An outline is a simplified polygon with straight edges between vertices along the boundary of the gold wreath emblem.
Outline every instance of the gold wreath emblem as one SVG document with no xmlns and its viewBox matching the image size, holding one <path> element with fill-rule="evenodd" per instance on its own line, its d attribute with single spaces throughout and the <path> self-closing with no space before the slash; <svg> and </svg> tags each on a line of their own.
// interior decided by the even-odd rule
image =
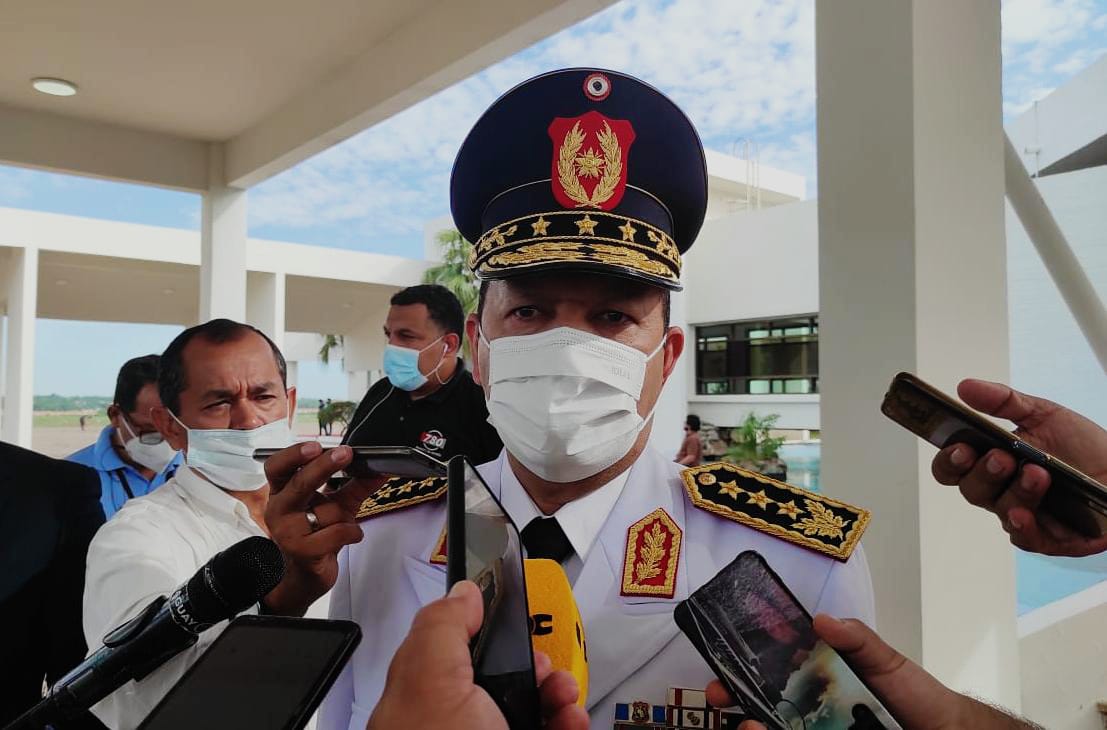
<svg viewBox="0 0 1107 730">
<path fill-rule="evenodd" d="M 603 155 L 603 173 L 590 196 L 585 190 L 576 171 L 576 159 L 585 138 L 578 120 L 565 137 L 559 151 L 558 164 L 559 181 L 567 196 L 576 203 L 576 207 L 590 207 L 599 208 L 611 198 L 621 178 L 622 170 L 622 152 L 616 136 L 607 121 L 603 122 L 604 129 L 597 136 Z"/>
</svg>

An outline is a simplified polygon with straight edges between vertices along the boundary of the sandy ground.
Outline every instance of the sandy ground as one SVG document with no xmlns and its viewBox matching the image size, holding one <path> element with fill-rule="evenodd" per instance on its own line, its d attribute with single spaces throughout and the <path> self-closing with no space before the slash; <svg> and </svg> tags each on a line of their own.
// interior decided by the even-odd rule
<svg viewBox="0 0 1107 730">
<path fill-rule="evenodd" d="M 100 429 L 90 426 L 84 431 L 75 426 L 34 427 L 32 434 L 32 450 L 57 458 L 63 458 L 92 443 L 97 439 Z M 304 420 L 301 416 L 296 423 L 297 437 L 303 439 L 316 437 L 318 424 Z"/>
</svg>

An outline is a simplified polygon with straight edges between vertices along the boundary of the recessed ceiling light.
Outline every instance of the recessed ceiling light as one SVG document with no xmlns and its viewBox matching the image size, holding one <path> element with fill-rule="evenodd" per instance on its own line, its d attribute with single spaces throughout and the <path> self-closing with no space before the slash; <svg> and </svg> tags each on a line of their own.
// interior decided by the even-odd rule
<svg viewBox="0 0 1107 730">
<path fill-rule="evenodd" d="M 69 284 L 68 280 L 64 279 L 59 279 L 54 283 L 58 286 L 65 286 Z"/>
<path fill-rule="evenodd" d="M 64 97 L 76 95 L 77 91 L 77 86 L 72 82 L 62 79 L 43 77 L 31 79 L 32 86 L 38 91 L 45 94 Z"/>
<path fill-rule="evenodd" d="M 165 288 L 162 293 L 167 296 L 175 294 L 175 290 L 171 288 Z"/>
<path fill-rule="evenodd" d="M 345 309 L 349 309 L 352 308 L 352 304 L 348 302 L 344 302 L 341 306 Z"/>
</svg>

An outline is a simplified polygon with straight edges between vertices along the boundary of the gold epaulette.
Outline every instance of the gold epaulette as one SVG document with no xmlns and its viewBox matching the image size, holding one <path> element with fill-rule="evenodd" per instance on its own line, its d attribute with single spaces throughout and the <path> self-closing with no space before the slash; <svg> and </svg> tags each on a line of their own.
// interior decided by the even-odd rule
<svg viewBox="0 0 1107 730">
<path fill-rule="evenodd" d="M 381 488 L 361 504 L 356 515 L 356 519 L 363 520 L 385 513 L 402 509 L 426 502 L 436 500 L 446 494 L 447 486 L 447 479 L 443 477 L 431 477 L 420 480 L 398 477 L 392 477 Z"/>
<path fill-rule="evenodd" d="M 831 498 L 763 476 L 728 463 L 711 463 L 683 470 L 681 476 L 690 499 L 696 507 L 804 547 L 826 554 L 844 562 L 848 559 L 871 519 L 871 512 Z"/>
</svg>

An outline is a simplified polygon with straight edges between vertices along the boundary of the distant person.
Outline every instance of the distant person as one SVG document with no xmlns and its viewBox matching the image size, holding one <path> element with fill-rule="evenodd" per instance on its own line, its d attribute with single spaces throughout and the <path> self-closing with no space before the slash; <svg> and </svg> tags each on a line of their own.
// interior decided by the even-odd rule
<svg viewBox="0 0 1107 730">
<path fill-rule="evenodd" d="M 158 431 L 151 417 L 151 410 L 162 405 L 157 388 L 159 356 L 151 354 L 126 361 L 118 373 L 113 401 L 107 410 L 109 423 L 101 432 L 95 443 L 67 457 L 71 461 L 91 467 L 99 472 L 102 490 L 101 501 L 106 519 L 110 519 L 128 499 L 148 494 L 171 478 L 181 462 L 181 457 Z"/>
<path fill-rule="evenodd" d="M 86 431 L 86 424 L 89 417 L 86 413 L 79 416 L 79 423 L 81 431 Z"/>
<path fill-rule="evenodd" d="M 689 414 L 684 425 L 684 437 L 679 451 L 675 459 L 676 463 L 686 466 L 696 466 L 702 464 L 703 454 L 703 446 L 699 434 L 701 426 L 701 421 L 699 417 L 693 414 Z"/>
<path fill-rule="evenodd" d="M 332 435 L 332 431 L 334 418 L 334 412 L 332 408 L 332 399 L 328 398 L 324 401 L 325 424 L 325 434 L 329 436 Z"/>
<path fill-rule="evenodd" d="M 321 436 L 330 433 L 327 422 L 327 413 L 324 401 L 321 398 L 318 402 L 318 408 L 317 417 L 319 430 L 317 434 Z"/>
<path fill-rule="evenodd" d="M 385 349 L 383 368 L 386 376 L 371 387 L 350 420 L 344 443 L 354 446 L 380 445 L 415 446 L 442 460 L 463 453 L 476 465 L 490 461 L 500 454 L 502 443 L 496 431 L 488 422 L 488 412 L 482 388 L 476 384 L 460 355 L 464 323 L 464 313 L 459 301 L 447 288 L 437 285 L 417 285 L 394 294 L 383 328 L 388 344 Z"/>
<path fill-rule="evenodd" d="M 0 441 L 0 625 L 3 680 L 0 684 L 0 728 L 41 700 L 43 683 L 52 684 L 83 660 L 87 650 L 82 628 L 82 596 L 85 580 L 85 558 L 91 538 L 104 521 L 101 503 L 101 482 L 96 472 L 88 467 L 55 459 Z M 59 729 L 104 727 L 87 713 Z"/>
</svg>

